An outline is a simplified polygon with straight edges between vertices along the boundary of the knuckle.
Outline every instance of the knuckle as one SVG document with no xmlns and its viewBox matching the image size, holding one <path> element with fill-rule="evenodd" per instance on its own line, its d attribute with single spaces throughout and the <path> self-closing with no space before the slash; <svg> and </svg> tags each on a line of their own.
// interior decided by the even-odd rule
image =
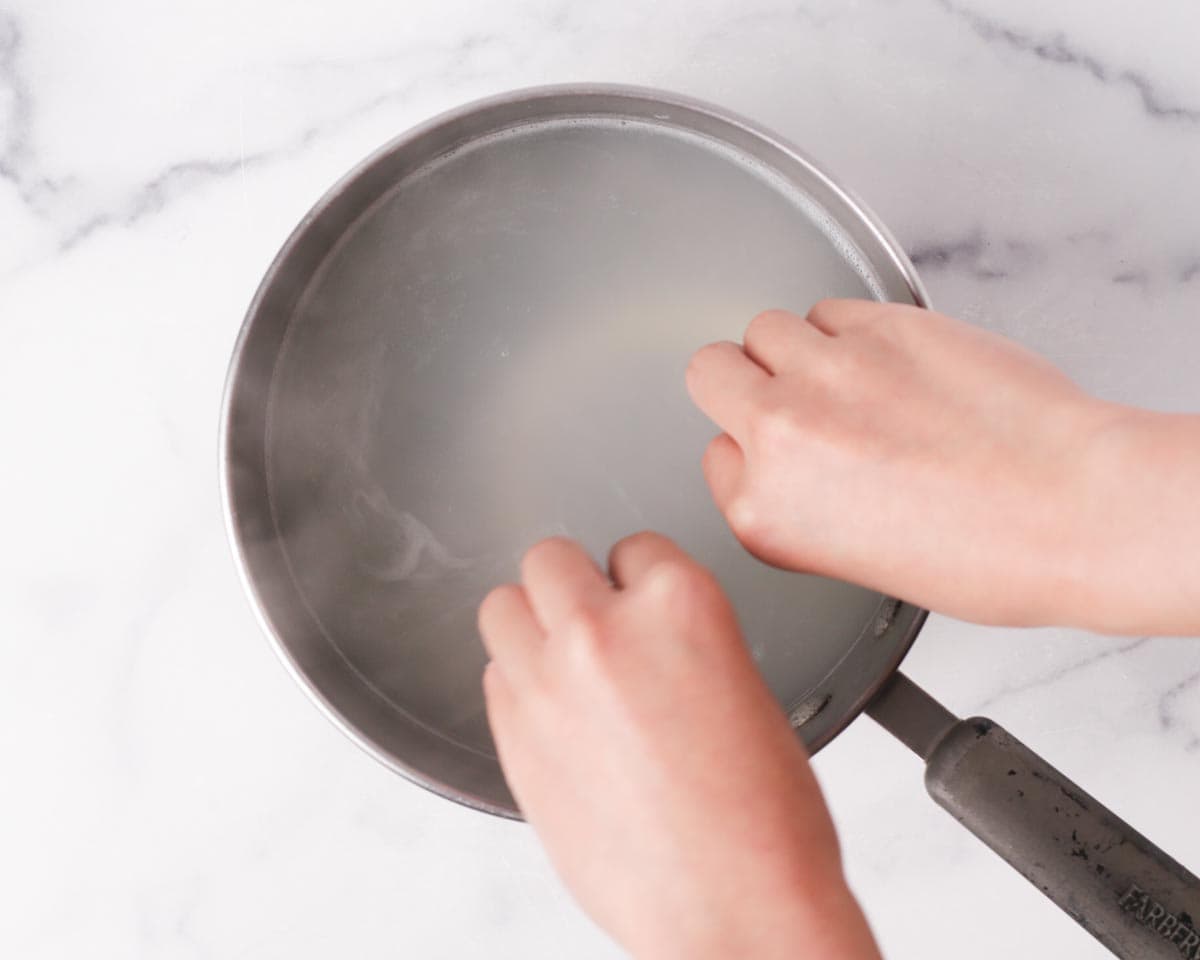
<svg viewBox="0 0 1200 960">
<path fill-rule="evenodd" d="M 789 406 L 776 405 L 757 411 L 753 419 L 752 443 L 761 451 L 769 454 L 790 448 L 804 431 L 804 423 L 799 411 Z"/>
<path fill-rule="evenodd" d="M 892 350 L 912 351 L 921 349 L 926 343 L 926 339 L 939 321 L 940 317 L 932 311 L 916 307 L 907 306 L 894 309 L 881 316 L 878 323 L 871 325 L 875 341 L 880 345 Z"/>
<path fill-rule="evenodd" d="M 825 370 L 827 384 L 839 387 L 854 383 L 865 375 L 865 356 L 860 344 L 848 339 L 841 349 L 830 352 L 829 362 Z M 856 339 L 861 335 L 851 334 Z"/>
<path fill-rule="evenodd" d="M 662 539 L 661 535 L 651 530 L 642 530 L 626 536 L 617 542 L 613 549 L 614 553 L 627 551 L 659 543 Z"/>
<path fill-rule="evenodd" d="M 649 530 L 642 530 L 626 536 L 617 541 L 610 550 L 608 558 L 609 570 L 623 566 L 625 561 L 630 560 L 638 553 L 654 548 L 663 542 L 664 538 L 659 534 Z"/>
<path fill-rule="evenodd" d="M 649 592 L 663 596 L 671 596 L 687 591 L 692 576 L 690 566 L 677 559 L 663 559 L 655 563 L 647 572 L 644 579 L 645 589 Z"/>
<path fill-rule="evenodd" d="M 734 442 L 727 434 L 720 434 L 707 444 L 701 458 L 701 464 L 702 470 L 706 477 L 711 477 L 731 455 L 731 446 Z"/>
<path fill-rule="evenodd" d="M 559 553 L 567 546 L 568 542 L 566 538 L 559 536 L 552 536 L 539 541 L 527 550 L 522 559 L 521 567 L 523 573 L 527 573 L 530 569 L 536 568 L 552 561 L 555 554 Z"/>
<path fill-rule="evenodd" d="M 569 673 L 589 677 L 602 677 L 608 675 L 613 666 L 612 645 L 608 641 L 608 632 L 605 621 L 596 610 L 578 610 L 564 623 L 559 641 L 563 662 Z"/>
<path fill-rule="evenodd" d="M 820 323 L 820 321 L 834 319 L 840 308 L 840 301 L 835 298 L 822 298 L 812 305 L 805 318 L 810 322 Z"/>
<path fill-rule="evenodd" d="M 701 374 L 708 363 L 720 350 L 720 345 L 716 343 L 709 343 L 696 350 L 690 357 L 686 371 L 687 377 L 691 379 Z"/>
<path fill-rule="evenodd" d="M 859 337 L 874 327 L 883 307 L 876 302 L 850 299 L 827 298 L 819 301 L 811 307 L 807 315 L 808 322 L 817 328 L 840 337 Z"/>
<path fill-rule="evenodd" d="M 690 358 L 685 371 L 685 381 L 688 388 L 694 392 L 701 384 L 710 371 L 719 368 L 722 357 L 726 355 L 733 345 L 725 341 L 719 341 L 704 345 L 694 352 Z"/>
<path fill-rule="evenodd" d="M 940 315 L 929 309 L 909 304 L 889 304 L 884 308 L 886 312 L 881 317 L 884 321 L 880 326 L 917 326 L 935 322 Z"/>
<path fill-rule="evenodd" d="M 485 667 L 482 677 L 482 686 L 485 699 L 493 707 L 502 701 L 508 691 L 503 675 L 493 660 L 489 661 Z"/>
<path fill-rule="evenodd" d="M 851 337 L 846 338 L 842 348 L 832 353 L 830 366 L 827 374 L 832 386 L 850 396 L 857 396 L 875 385 L 879 376 L 896 365 L 896 355 L 891 345 L 897 334 L 885 328 L 863 327 Z"/>
<path fill-rule="evenodd" d="M 775 328 L 790 319 L 790 315 L 782 310 L 773 308 L 759 312 L 753 317 L 747 327 L 745 335 L 746 339 L 751 339 Z"/>
<path fill-rule="evenodd" d="M 562 639 L 566 643 L 581 650 L 597 650 L 602 646 L 605 634 L 604 619 L 598 611 L 587 607 L 580 607 L 571 612 L 562 624 Z"/>
<path fill-rule="evenodd" d="M 480 631 L 485 633 L 494 622 L 498 613 L 517 599 L 518 587 L 513 584 L 505 584 L 491 590 L 484 598 L 478 609 L 477 621 Z"/>
<path fill-rule="evenodd" d="M 649 571 L 643 587 L 646 602 L 656 611 L 654 616 L 664 618 L 665 622 L 694 623 L 697 617 L 704 618 L 715 609 L 714 605 L 723 595 L 719 584 L 711 572 L 698 564 L 675 561 L 663 561 Z"/>
<path fill-rule="evenodd" d="M 754 540 L 760 533 L 763 527 L 762 512 L 755 500 L 748 496 L 739 496 L 730 503 L 727 509 L 727 522 L 734 533 L 741 541 Z"/>
</svg>

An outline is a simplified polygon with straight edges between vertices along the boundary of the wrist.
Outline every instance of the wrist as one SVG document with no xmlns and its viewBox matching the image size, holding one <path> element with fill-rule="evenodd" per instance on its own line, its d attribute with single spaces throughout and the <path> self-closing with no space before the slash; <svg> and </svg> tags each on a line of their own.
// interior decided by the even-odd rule
<svg viewBox="0 0 1200 960">
<path fill-rule="evenodd" d="M 1200 632 L 1200 590 L 1195 553 L 1200 521 L 1197 497 L 1200 486 L 1200 417 L 1152 412 L 1094 400 L 1081 441 L 1071 500 L 1065 512 L 1073 518 L 1069 542 L 1064 545 L 1071 588 L 1063 591 L 1054 622 L 1112 634 Z"/>
<path fill-rule="evenodd" d="M 768 897 L 749 895 L 738 896 L 729 911 L 717 911 L 706 916 L 689 932 L 677 930 L 664 931 L 649 943 L 627 945 L 634 960 L 727 960 L 731 957 L 744 957 L 756 960 L 797 960 L 808 957 L 824 960 L 879 960 L 879 952 L 864 915 L 844 881 L 839 877 L 816 892 L 801 890 L 776 890 Z"/>
</svg>

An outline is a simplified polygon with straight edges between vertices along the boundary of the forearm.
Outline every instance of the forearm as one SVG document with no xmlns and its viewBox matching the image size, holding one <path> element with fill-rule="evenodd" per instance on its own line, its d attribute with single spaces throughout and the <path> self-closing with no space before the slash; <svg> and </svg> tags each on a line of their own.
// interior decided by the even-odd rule
<svg viewBox="0 0 1200 960">
<path fill-rule="evenodd" d="M 680 930 L 667 937 L 640 944 L 627 944 L 634 960 L 728 960 L 731 956 L 755 960 L 880 960 L 880 954 L 861 908 L 836 871 L 829 875 L 819 891 L 779 889 L 766 896 L 740 896 L 734 909 L 709 916 L 691 936 L 680 936 Z"/>
<path fill-rule="evenodd" d="M 1102 632 L 1121 634 L 1200 635 L 1200 415 L 1163 414 L 1107 405 L 1083 469 L 1071 562 L 1079 587 L 1065 592 L 1059 621 Z"/>
</svg>

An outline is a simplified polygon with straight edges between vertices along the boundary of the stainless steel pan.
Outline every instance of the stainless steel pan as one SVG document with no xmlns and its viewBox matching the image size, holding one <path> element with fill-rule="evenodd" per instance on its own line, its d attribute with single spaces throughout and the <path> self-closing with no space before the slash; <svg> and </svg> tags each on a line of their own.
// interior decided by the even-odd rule
<svg viewBox="0 0 1200 960">
<path fill-rule="evenodd" d="M 549 533 L 569 533 L 599 554 L 622 535 L 646 527 L 666 533 L 715 571 L 733 598 L 755 658 L 810 751 L 818 750 L 865 709 L 927 760 L 927 784 L 934 797 L 1121 956 L 1190 956 L 1199 945 L 1200 889 L 1195 878 L 988 720 L 958 721 L 895 671 L 923 622 L 924 611 L 853 586 L 769 569 L 741 551 L 710 502 L 697 465 L 712 429 L 684 395 L 683 370 L 694 348 L 717 338 L 737 339 L 750 316 L 769 306 L 803 311 L 822 296 L 866 297 L 924 305 L 926 298 L 910 262 L 875 217 L 805 156 L 767 132 L 711 106 L 654 91 L 595 86 L 522 91 L 477 103 L 433 120 L 381 149 L 332 189 L 296 229 L 271 267 L 250 309 L 233 357 L 224 409 L 222 464 L 228 525 L 248 590 L 285 663 L 331 719 L 368 752 L 413 781 L 456 801 L 496 814 L 518 816 L 495 757 L 479 687 L 485 658 L 474 627 L 475 607 L 490 587 L 513 576 L 522 550 Z"/>
</svg>

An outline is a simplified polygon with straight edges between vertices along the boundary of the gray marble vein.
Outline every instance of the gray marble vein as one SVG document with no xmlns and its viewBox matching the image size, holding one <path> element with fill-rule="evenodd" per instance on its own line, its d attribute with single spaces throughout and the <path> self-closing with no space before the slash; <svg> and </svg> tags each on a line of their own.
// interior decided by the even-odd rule
<svg viewBox="0 0 1200 960">
<path fill-rule="evenodd" d="M 981 228 L 977 228 L 964 235 L 954 238 L 921 243 L 909 250 L 914 265 L 920 270 L 927 273 L 943 270 L 955 270 L 965 272 L 976 279 L 984 281 L 1011 278 L 1044 261 L 1045 253 L 1041 245 L 1028 240 L 1012 237 L 994 238 Z"/>
<path fill-rule="evenodd" d="M 404 79 L 388 88 L 345 105 L 330 119 L 304 127 L 284 141 L 258 151 L 177 160 L 140 183 L 115 204 L 83 215 L 65 228 L 55 246 L 54 255 L 69 252 L 99 232 L 112 228 L 131 228 L 197 190 L 241 173 L 291 158 L 323 138 L 331 137 L 355 122 L 383 108 L 405 103 L 424 85 L 449 78 L 459 82 L 469 75 L 469 60 L 475 52 L 492 44 L 497 39 L 488 34 L 472 33 L 436 51 L 433 64 L 418 72 L 407 72 Z M 32 117 L 32 103 L 16 67 L 21 45 L 21 32 L 15 18 L 0 19 L 0 37 L 7 31 L 8 43 L 0 43 L 0 82 L 6 83 L 14 93 L 10 136 L 0 159 L 0 175 L 13 182 L 26 206 L 43 215 L 40 197 L 58 192 L 57 182 L 36 175 L 36 160 L 28 143 Z M 360 69 L 366 66 L 402 66 L 410 56 L 406 51 L 352 61 L 314 60 L 288 63 L 278 68 L 291 73 Z M 16 274 L 38 260 L 32 258 L 5 272 Z"/>
<path fill-rule="evenodd" d="M 1200 669 L 1182 678 L 1166 690 L 1158 700 L 1157 710 L 1160 727 L 1165 731 L 1182 731 L 1186 736 L 1185 749 L 1189 752 L 1200 751 L 1200 732 L 1186 726 L 1180 715 L 1179 702 L 1183 699 L 1200 697 Z"/>
<path fill-rule="evenodd" d="M 34 117 L 33 94 L 22 72 L 24 34 L 21 24 L 11 11 L 0 10 L 0 153 L 0 178 L 13 184 L 25 205 L 40 213 L 43 198 L 58 192 L 59 184 L 55 181 L 35 175 L 32 169 L 32 154 L 31 139 Z"/>
<path fill-rule="evenodd" d="M 16 180 L 16 168 L 28 148 L 28 138 L 32 111 L 31 94 L 19 71 L 20 56 L 23 39 L 21 28 L 14 15 L 0 11 L 0 88 L 6 91 L 9 102 L 5 117 L 3 141 L 0 145 L 0 176 Z"/>
<path fill-rule="evenodd" d="M 1120 285 L 1126 285 L 1142 287 L 1143 289 L 1150 283 L 1150 276 L 1147 270 L 1139 268 L 1121 270 L 1111 276 L 1111 282 Z"/>
<path fill-rule="evenodd" d="M 985 15 L 950 0 L 937 0 L 941 6 L 965 22 L 971 30 L 986 42 L 1000 44 L 1048 63 L 1084 72 L 1102 84 L 1133 89 L 1144 112 L 1151 118 L 1200 125 L 1200 108 L 1174 102 L 1142 71 L 1106 63 L 1094 54 L 1072 43 L 1064 34 L 1040 35 L 1006 24 L 1001 19 Z"/>
<path fill-rule="evenodd" d="M 263 163 L 284 151 L 274 150 L 231 158 L 186 160 L 174 163 L 139 186 L 123 203 L 120 208 L 96 213 L 76 226 L 59 241 L 57 248 L 58 253 L 68 252 L 102 229 L 114 226 L 132 227 L 148 216 L 160 212 L 172 201 L 210 181 L 222 179 L 234 173 Z"/>
<path fill-rule="evenodd" d="M 74 249 L 101 231 L 115 227 L 131 228 L 153 215 L 163 212 L 169 205 L 213 183 L 225 180 L 234 174 L 265 166 L 302 151 L 322 136 L 330 134 L 383 104 L 399 98 L 402 94 L 396 92 L 387 96 L 378 96 L 347 110 L 329 123 L 307 127 L 287 141 L 262 150 L 215 157 L 185 159 L 174 162 L 136 186 L 116 204 L 87 214 L 66 228 L 55 245 L 53 254 L 64 254 Z M 36 198 L 42 190 L 53 188 L 50 180 L 38 179 L 34 189 L 27 175 L 17 181 L 23 197 L 29 206 L 34 207 Z M 32 258 L 7 271 L 16 274 L 39 260 Z"/>
<path fill-rule="evenodd" d="M 1200 259 L 1193 254 L 1173 252 L 1165 256 L 1157 256 L 1150 262 L 1129 262 L 1121 258 L 1114 262 L 1102 256 L 1098 251 L 1111 251 L 1114 239 L 1109 231 L 1097 228 L 1076 231 L 1036 241 L 1015 236 L 996 236 L 979 226 L 966 232 L 921 240 L 909 246 L 910 258 L 923 275 L 933 276 L 941 273 L 956 274 L 978 281 L 986 282 L 1019 280 L 1059 263 L 1065 254 L 1093 250 L 1098 264 L 1110 263 L 1107 281 L 1116 286 L 1131 287 L 1145 292 L 1155 285 L 1185 285 L 1200 280 Z"/>
<path fill-rule="evenodd" d="M 1064 664 L 1028 682 L 1007 684 L 975 707 L 980 710 L 989 708 L 997 702 L 1041 688 L 1049 686 L 1096 664 L 1131 652 L 1146 647 L 1154 639 L 1150 637 L 1143 637 L 1127 642 L 1123 642 Z"/>
</svg>

